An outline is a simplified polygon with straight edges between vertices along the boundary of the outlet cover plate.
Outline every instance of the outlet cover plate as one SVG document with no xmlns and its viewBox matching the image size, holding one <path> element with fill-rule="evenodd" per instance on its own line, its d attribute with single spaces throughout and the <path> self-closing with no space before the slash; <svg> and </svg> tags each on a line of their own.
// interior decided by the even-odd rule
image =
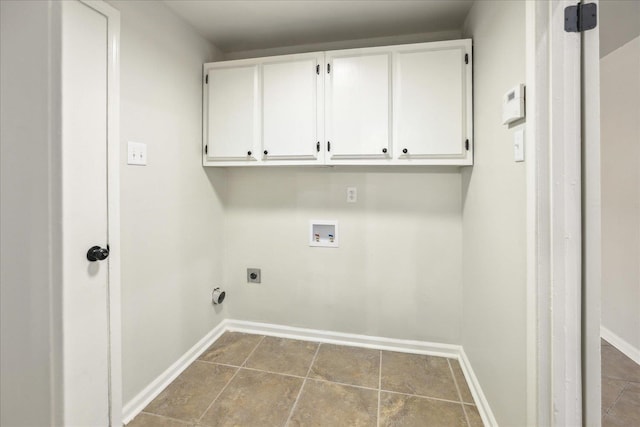
<svg viewBox="0 0 640 427">
<path fill-rule="evenodd" d="M 261 270 L 257 268 L 247 268 L 247 282 L 250 283 L 261 283 Z"/>
</svg>

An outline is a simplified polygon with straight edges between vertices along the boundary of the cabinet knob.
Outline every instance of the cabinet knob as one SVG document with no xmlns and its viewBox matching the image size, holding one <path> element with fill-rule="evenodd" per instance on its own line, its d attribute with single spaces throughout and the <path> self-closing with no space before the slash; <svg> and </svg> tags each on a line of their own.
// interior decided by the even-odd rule
<svg viewBox="0 0 640 427">
<path fill-rule="evenodd" d="M 387 152 L 387 148 L 383 148 L 382 151 L 382 152 L 386 154 Z"/>
<path fill-rule="evenodd" d="M 401 151 L 405 154 L 409 153 L 407 152 L 409 151 L 405 148 Z"/>
<path fill-rule="evenodd" d="M 266 155 L 268 154 L 268 151 L 266 150 L 265 149 L 263 153 L 265 154 L 263 155 Z"/>
<path fill-rule="evenodd" d="M 252 155 L 252 151 L 248 151 L 247 154 L 247 156 L 251 156 Z"/>
</svg>

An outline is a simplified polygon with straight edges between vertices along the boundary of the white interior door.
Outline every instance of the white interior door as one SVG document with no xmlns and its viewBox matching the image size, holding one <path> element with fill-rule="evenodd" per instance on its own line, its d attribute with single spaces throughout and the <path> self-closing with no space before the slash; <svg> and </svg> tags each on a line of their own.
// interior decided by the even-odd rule
<svg viewBox="0 0 640 427">
<path fill-rule="evenodd" d="M 262 96 L 263 160 L 309 160 L 314 161 L 321 158 L 319 149 L 320 131 L 322 125 L 321 114 L 321 98 L 323 83 L 319 70 L 323 61 L 323 53 L 313 53 L 270 59 L 262 64 Z"/>
<path fill-rule="evenodd" d="M 387 51 L 360 53 L 357 49 L 344 52 L 332 52 L 327 55 L 327 62 L 331 68 L 327 75 L 325 95 L 326 109 L 326 138 L 330 143 L 327 152 L 331 160 L 349 159 L 378 158 L 382 159 L 391 156 L 390 108 L 391 104 L 391 54 Z"/>
<path fill-rule="evenodd" d="M 107 166 L 108 144 L 108 18 L 95 9 L 79 1 L 69 1 L 62 4 L 62 106 L 63 254 L 63 312 L 64 424 L 71 426 L 109 426 L 109 258 L 92 262 L 88 260 L 88 250 L 95 245 L 105 250 L 95 250 L 93 254 L 102 259 L 108 246 Z"/>
<path fill-rule="evenodd" d="M 258 76 L 259 68 L 257 64 L 250 64 L 242 66 L 208 69 L 208 91 L 208 117 L 204 117 L 207 125 L 207 160 L 256 160 L 259 135 L 259 107 Z"/>
</svg>

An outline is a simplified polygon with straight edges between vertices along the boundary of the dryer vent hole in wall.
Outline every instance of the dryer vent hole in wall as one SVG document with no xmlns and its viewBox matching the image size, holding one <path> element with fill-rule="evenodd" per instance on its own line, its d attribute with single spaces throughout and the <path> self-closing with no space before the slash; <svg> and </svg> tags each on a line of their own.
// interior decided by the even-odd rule
<svg viewBox="0 0 640 427">
<path fill-rule="evenodd" d="M 218 286 L 217 288 L 216 287 L 212 292 L 212 300 L 213 304 L 221 304 L 224 300 L 226 296 L 226 292 L 221 290 Z"/>
</svg>

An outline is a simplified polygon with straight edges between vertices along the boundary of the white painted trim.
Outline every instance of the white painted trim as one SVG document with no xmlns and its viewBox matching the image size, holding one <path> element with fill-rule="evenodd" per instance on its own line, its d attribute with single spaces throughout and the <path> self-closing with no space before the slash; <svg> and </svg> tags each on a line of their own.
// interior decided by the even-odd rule
<svg viewBox="0 0 640 427">
<path fill-rule="evenodd" d="M 600 143 L 600 25 L 583 33 L 581 39 L 582 44 L 581 73 L 582 101 L 581 105 L 582 115 L 581 125 L 582 137 L 582 210 L 583 220 L 582 239 L 583 243 L 582 264 L 582 362 L 583 366 L 582 389 L 583 426 L 597 426 L 602 422 L 601 355 L 600 345 L 601 323 L 602 240 L 601 235 L 601 166 Z M 599 0 L 588 1 L 600 8 Z"/>
<path fill-rule="evenodd" d="M 473 370 L 470 362 L 463 348 L 461 347 L 458 359 L 460 363 L 465 378 L 475 402 L 479 413 L 485 426 L 499 426 L 491 409 L 488 401 Z"/>
<path fill-rule="evenodd" d="M 454 358 L 458 358 L 462 349 L 460 345 L 444 344 L 420 341 L 395 339 L 391 338 L 345 333 L 312 329 L 293 327 L 282 325 L 227 319 L 227 330 L 232 331 L 273 336 L 277 337 L 333 344 L 400 352 Z"/>
<path fill-rule="evenodd" d="M 497 422 L 462 346 L 422 341 L 397 339 L 382 337 L 294 327 L 281 325 L 238 320 L 225 319 L 123 407 L 123 423 L 128 423 L 137 415 L 214 342 L 226 331 L 230 331 L 264 335 L 285 338 L 382 350 L 451 358 L 458 360 L 483 422 L 488 426 L 498 426 Z"/>
<path fill-rule="evenodd" d="M 552 425 L 582 426 L 582 361 L 581 334 L 582 241 L 581 126 L 581 37 L 579 33 L 564 32 L 564 7 L 576 5 L 573 0 L 552 0 L 550 4 L 549 38 L 550 72 L 549 88 L 550 94 L 547 112 L 550 116 L 550 127 L 549 142 L 550 146 L 551 244 L 551 362 L 552 370 L 551 383 Z"/>
<path fill-rule="evenodd" d="M 600 326 L 600 333 L 601 337 L 624 354 L 631 359 L 636 363 L 640 365 L 640 348 L 637 348 L 604 326 Z"/>
<path fill-rule="evenodd" d="M 549 118 L 546 110 L 548 103 L 548 38 L 545 33 L 548 26 L 548 6 L 543 2 L 526 2 L 526 131 L 525 156 L 526 161 L 527 273 L 527 335 L 526 339 L 527 353 L 527 425 L 549 425 L 551 411 L 549 404 L 551 373 L 549 363 L 550 345 L 549 324 L 550 302 L 549 293 L 550 274 L 549 231 L 550 223 L 549 212 L 549 161 L 547 137 L 549 133 Z"/>
<path fill-rule="evenodd" d="M 124 405 L 122 416 L 124 425 L 128 423 L 134 418 L 177 377 L 192 363 L 214 342 L 227 330 L 227 326 L 228 320 L 223 320 L 169 367 L 131 400 Z"/>
</svg>

